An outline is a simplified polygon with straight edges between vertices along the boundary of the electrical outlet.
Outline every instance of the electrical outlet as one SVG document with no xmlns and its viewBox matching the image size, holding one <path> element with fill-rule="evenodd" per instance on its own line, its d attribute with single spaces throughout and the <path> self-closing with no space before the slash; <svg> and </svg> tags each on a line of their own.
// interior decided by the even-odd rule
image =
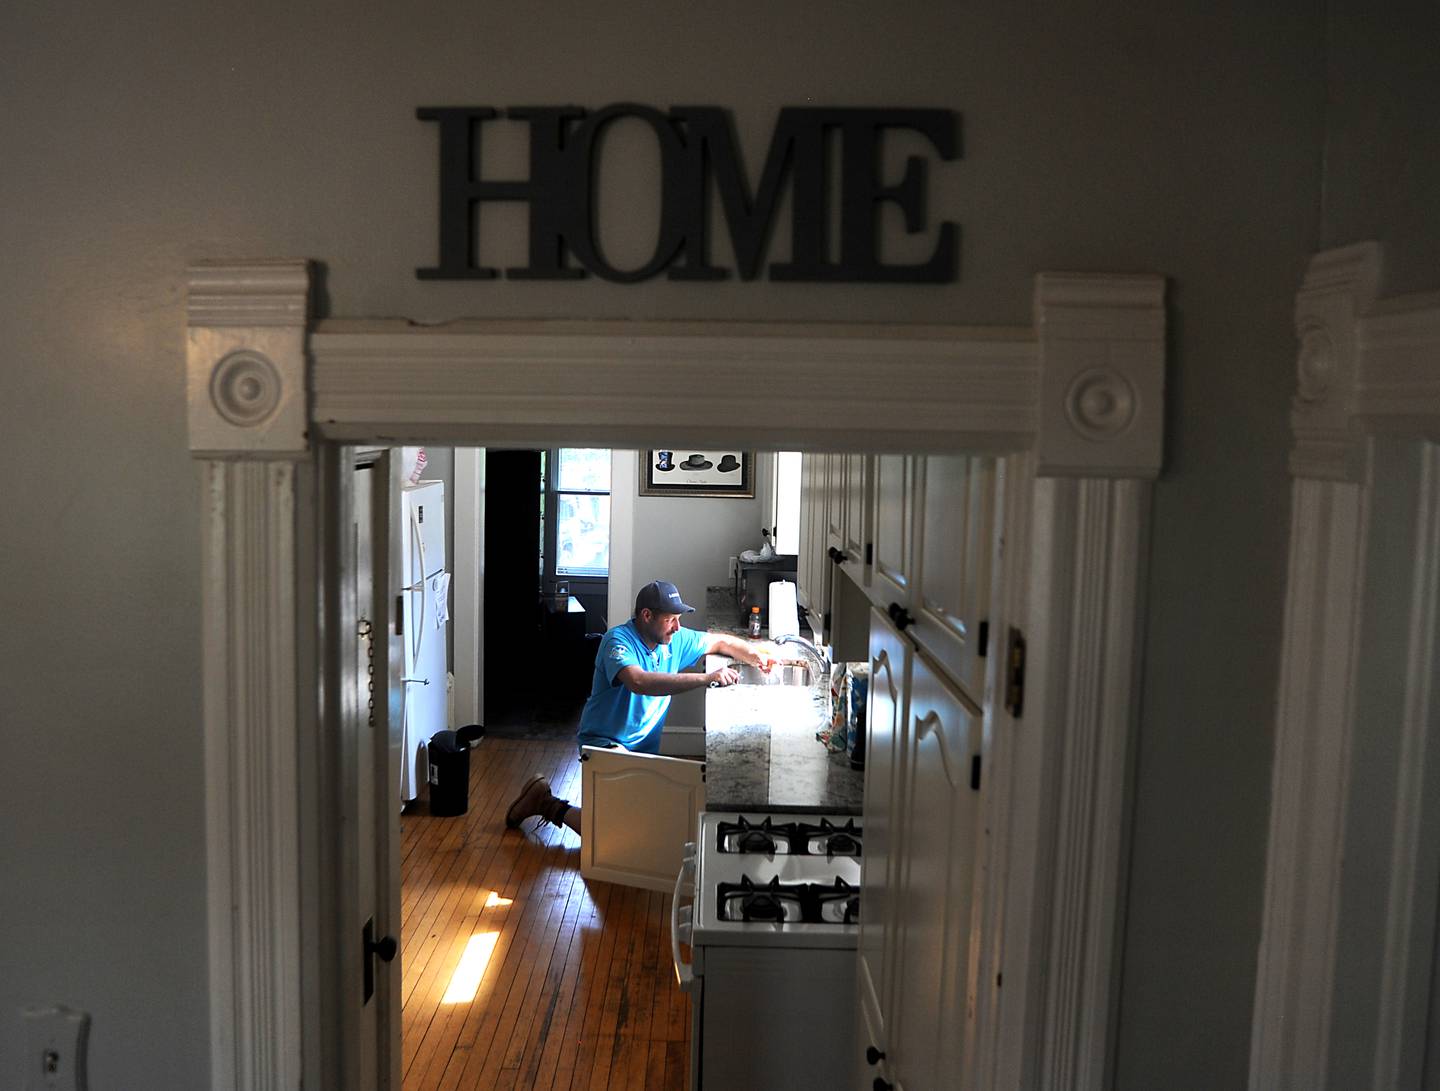
<svg viewBox="0 0 1440 1091">
<path fill-rule="evenodd" d="M 729 578 L 734 579 L 738 573 L 738 557 L 733 555 L 728 558 L 729 569 L 728 570 Z"/>
<path fill-rule="evenodd" d="M 57 1005 L 49 1007 L 31 1007 L 23 1010 L 22 1015 L 26 1024 L 25 1091 L 86 1091 L 86 1050 L 90 1016 L 85 1012 Z"/>
</svg>

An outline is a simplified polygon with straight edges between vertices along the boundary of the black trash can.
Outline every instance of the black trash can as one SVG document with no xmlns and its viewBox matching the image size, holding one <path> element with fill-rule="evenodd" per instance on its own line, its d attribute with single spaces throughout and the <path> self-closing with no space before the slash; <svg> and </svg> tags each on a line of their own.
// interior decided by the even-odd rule
<svg viewBox="0 0 1440 1091">
<path fill-rule="evenodd" d="M 436 733 L 429 742 L 427 750 L 430 813 L 435 816 L 456 816 L 464 814 L 468 809 L 469 761 L 471 749 L 477 745 L 485 733 L 481 725 L 470 725 L 455 731 L 445 730 Z"/>
</svg>

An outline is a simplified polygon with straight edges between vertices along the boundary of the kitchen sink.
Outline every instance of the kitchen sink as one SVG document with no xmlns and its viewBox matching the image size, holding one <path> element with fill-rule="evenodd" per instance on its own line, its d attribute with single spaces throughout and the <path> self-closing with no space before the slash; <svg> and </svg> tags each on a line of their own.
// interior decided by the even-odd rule
<svg viewBox="0 0 1440 1091">
<path fill-rule="evenodd" d="M 768 674 L 761 671 L 759 667 L 740 663 L 731 663 L 732 668 L 739 674 L 738 684 L 772 686 L 780 685 L 805 687 L 812 684 L 812 676 L 810 668 L 807 664 L 783 664 L 775 666 Z"/>
</svg>

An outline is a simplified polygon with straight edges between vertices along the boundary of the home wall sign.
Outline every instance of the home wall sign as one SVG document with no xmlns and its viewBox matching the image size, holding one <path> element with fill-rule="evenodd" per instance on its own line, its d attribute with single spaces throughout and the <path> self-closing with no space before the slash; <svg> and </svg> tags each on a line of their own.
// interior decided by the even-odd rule
<svg viewBox="0 0 1440 1091">
<path fill-rule="evenodd" d="M 888 263 L 881 259 L 880 207 L 889 202 L 902 211 L 906 233 L 926 230 L 929 158 L 908 155 L 898 182 L 881 179 L 883 139 L 890 130 L 909 130 L 925 137 L 943 162 L 959 155 L 959 115 L 952 110 L 907 108 L 788 107 L 780 110 L 757 186 L 752 190 L 741 162 L 730 114 L 718 106 L 678 106 L 664 113 L 650 106 L 622 102 L 591 112 L 575 107 L 509 107 L 502 117 L 529 126 L 529 177 L 525 180 L 498 180 L 479 177 L 481 130 L 503 112 L 486 106 L 420 107 L 416 117 L 437 124 L 439 139 L 439 261 L 416 271 L 419 279 L 492 279 L 499 270 L 481 264 L 480 205 L 494 201 L 519 201 L 529 205 L 528 265 L 505 269 L 507 279 L 562 280 L 594 275 L 610 281 L 637 282 L 663 273 L 672 280 L 721 280 L 732 272 L 711 262 L 708 234 L 710 191 L 718 192 L 739 278 L 752 281 L 764 272 L 774 281 L 935 283 L 955 280 L 958 228 L 953 222 L 940 222 L 929 259 L 914 263 Z M 597 245 L 596 175 L 606 128 L 627 117 L 649 126 L 657 142 L 662 172 L 658 240 L 653 254 L 639 268 L 617 268 Z M 788 184 L 792 211 L 790 260 L 765 265 L 774 216 Z M 838 193 L 838 251 L 832 247 L 829 198 Z"/>
</svg>

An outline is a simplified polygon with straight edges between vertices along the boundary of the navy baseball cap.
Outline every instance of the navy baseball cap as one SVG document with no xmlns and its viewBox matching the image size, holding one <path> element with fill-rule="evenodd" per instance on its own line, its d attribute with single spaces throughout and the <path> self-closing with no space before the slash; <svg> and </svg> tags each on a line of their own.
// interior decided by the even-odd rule
<svg viewBox="0 0 1440 1091">
<path fill-rule="evenodd" d="M 683 614 L 694 612 L 695 608 L 683 602 L 677 587 L 671 582 L 663 580 L 656 580 L 642 587 L 637 595 L 635 606 L 636 615 L 642 609 L 649 609 L 654 613 Z"/>
</svg>

